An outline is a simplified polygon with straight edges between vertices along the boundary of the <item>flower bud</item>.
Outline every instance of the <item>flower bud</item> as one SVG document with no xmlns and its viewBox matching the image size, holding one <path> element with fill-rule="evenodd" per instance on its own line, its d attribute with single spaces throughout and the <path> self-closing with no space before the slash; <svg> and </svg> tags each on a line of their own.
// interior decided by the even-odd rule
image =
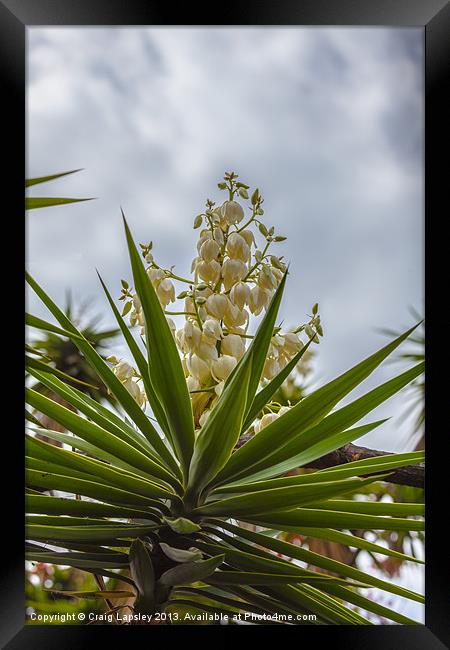
<svg viewBox="0 0 450 650">
<path fill-rule="evenodd" d="M 142 307 L 140 299 L 138 295 L 137 294 L 133 296 L 133 304 L 134 308 L 137 312 L 142 311 Z"/>
<path fill-rule="evenodd" d="M 230 298 L 233 304 L 235 304 L 241 311 L 248 302 L 250 294 L 250 287 L 246 283 L 242 282 L 237 282 L 232 288 L 230 292 Z"/>
<path fill-rule="evenodd" d="M 315 337 L 315 333 L 312 327 L 308 324 L 305 327 L 305 332 L 309 338 L 313 338 Z"/>
<path fill-rule="evenodd" d="M 201 284 L 196 287 L 195 291 L 195 295 L 196 299 L 201 298 L 208 298 L 213 292 L 210 287 L 209 285 Z"/>
<path fill-rule="evenodd" d="M 224 263 L 222 269 L 222 275 L 224 283 L 225 289 L 228 291 L 237 282 L 244 278 L 248 271 L 247 265 L 243 262 L 239 260 L 231 259 L 227 259 Z"/>
<path fill-rule="evenodd" d="M 244 262 L 248 261 L 250 257 L 250 248 L 245 239 L 238 232 L 234 232 L 229 235 L 227 242 L 226 249 L 230 258 L 240 260 Z"/>
<path fill-rule="evenodd" d="M 215 259 L 216 259 L 219 254 L 220 250 L 218 243 L 212 239 L 205 240 L 200 249 L 200 255 L 205 262 L 210 262 Z"/>
<path fill-rule="evenodd" d="M 237 360 L 235 357 L 227 355 L 223 355 L 212 363 L 211 370 L 212 375 L 216 381 L 226 380 L 234 368 L 237 364 Z"/>
<path fill-rule="evenodd" d="M 244 217 L 244 211 L 241 205 L 235 201 L 226 201 L 222 206 L 221 212 L 224 220 L 228 225 L 239 223 Z"/>
<path fill-rule="evenodd" d="M 245 352 L 245 344 L 241 336 L 234 334 L 228 334 L 223 340 L 221 346 L 221 352 L 226 355 L 232 356 L 239 360 L 241 359 Z"/>
<path fill-rule="evenodd" d="M 209 296 L 206 302 L 206 311 L 213 316 L 218 320 L 222 320 L 228 308 L 229 301 L 225 295 L 221 294 L 214 294 Z"/>
</svg>

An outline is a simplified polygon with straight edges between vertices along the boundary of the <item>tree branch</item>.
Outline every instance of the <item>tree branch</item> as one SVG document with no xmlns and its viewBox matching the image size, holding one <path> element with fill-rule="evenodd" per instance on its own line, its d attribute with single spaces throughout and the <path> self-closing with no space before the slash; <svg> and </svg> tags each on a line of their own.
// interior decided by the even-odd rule
<svg viewBox="0 0 450 650">
<path fill-rule="evenodd" d="M 344 464 L 355 461 L 369 459 L 391 454 L 388 452 L 380 451 L 358 446 L 352 444 L 348 444 L 335 451 L 325 455 L 305 465 L 304 468 L 319 469 L 323 469 Z M 424 462 L 416 465 L 412 465 L 396 469 L 383 479 L 386 482 L 402 485 L 424 488 L 424 481 L 425 469 Z M 241 447 L 252 436 L 246 435 L 241 438 L 236 444 L 236 448 Z M 369 476 L 372 474 L 366 474 L 362 476 Z"/>
</svg>

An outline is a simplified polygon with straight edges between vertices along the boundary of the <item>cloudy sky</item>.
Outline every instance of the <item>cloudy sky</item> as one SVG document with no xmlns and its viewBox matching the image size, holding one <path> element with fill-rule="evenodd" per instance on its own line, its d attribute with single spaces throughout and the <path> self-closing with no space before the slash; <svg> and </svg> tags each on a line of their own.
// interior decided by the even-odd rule
<svg viewBox="0 0 450 650">
<path fill-rule="evenodd" d="M 312 304 L 318 300 L 325 331 L 315 365 L 314 380 L 323 382 L 344 371 L 386 343 L 378 327 L 404 328 L 414 321 L 407 308 L 422 310 L 423 146 L 422 30 L 406 28 L 28 28 L 28 177 L 83 167 L 85 171 L 34 191 L 34 195 L 99 197 L 93 202 L 33 212 L 28 216 L 27 258 L 29 270 L 60 304 L 69 286 L 77 298 L 92 296 L 107 325 L 112 323 L 95 274 L 96 266 L 117 296 L 120 278 L 131 278 L 119 211 L 122 205 L 137 240 L 155 242 L 155 257 L 166 268 L 174 264 L 181 275 L 189 270 L 197 234 L 192 229 L 192 218 L 202 210 L 206 197 L 223 200 L 216 184 L 226 170 L 235 170 L 243 181 L 262 190 L 267 223 L 289 238 L 279 249 L 292 264 L 282 311 L 286 324 L 302 323 Z M 370 418 L 394 417 L 360 443 L 394 451 L 404 449 L 411 422 L 399 422 L 405 399 L 404 393 L 379 408 Z M 351 398 L 392 376 L 396 368 L 386 363 Z M 49 317 L 31 294 L 28 305 L 32 312 Z"/>
</svg>

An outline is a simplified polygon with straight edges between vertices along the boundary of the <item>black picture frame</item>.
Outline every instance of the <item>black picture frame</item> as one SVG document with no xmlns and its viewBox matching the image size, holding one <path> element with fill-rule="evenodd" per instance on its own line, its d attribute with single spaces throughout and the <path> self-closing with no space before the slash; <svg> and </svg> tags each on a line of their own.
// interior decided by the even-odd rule
<svg viewBox="0 0 450 650">
<path fill-rule="evenodd" d="M 0 60 L 3 116 L 2 125 L 5 169 L 3 173 L 3 205 L 8 200 L 11 204 L 3 222 L 3 245 L 14 252 L 4 271 L 4 301 L 8 303 L 7 342 L 3 353 L 8 375 L 6 390 L 12 395 L 3 414 L 3 460 L 13 469 L 3 483 L 2 534 L 3 549 L 1 569 L 0 643 L 9 649 L 89 648 L 96 643 L 121 645 L 132 636 L 132 642 L 159 642 L 179 633 L 184 642 L 201 642 L 204 635 L 217 634 L 227 643 L 236 635 L 241 641 L 265 640 L 268 634 L 276 633 L 278 642 L 297 642 L 303 645 L 330 641 L 334 647 L 393 650 L 417 648 L 431 650 L 450 647 L 446 539 L 439 531 L 446 520 L 445 504 L 446 453 L 442 453 L 443 439 L 448 437 L 443 416 L 441 429 L 439 417 L 446 405 L 441 377 L 445 377 L 442 328 L 449 322 L 442 316 L 446 294 L 431 305 L 433 290 L 445 276 L 445 263 L 448 257 L 448 245 L 441 235 L 446 216 L 442 209 L 448 174 L 444 153 L 449 140 L 445 119 L 449 113 L 445 84 L 450 66 L 450 4 L 445 0 L 249 0 L 209 7 L 187 3 L 179 6 L 146 0 L 0 0 Z M 26 27 L 38 25 L 199 25 L 278 25 L 415 26 L 423 28 L 425 43 L 425 201 L 427 356 L 427 428 L 429 444 L 426 476 L 427 554 L 425 626 L 309 626 L 299 627 L 237 626 L 153 627 L 151 633 L 139 627 L 71 626 L 26 626 L 24 612 L 23 444 L 19 432 L 22 426 L 21 368 L 17 361 L 23 329 L 21 291 L 9 290 L 12 280 L 19 282 L 23 278 L 24 260 L 19 253 L 25 240 L 23 179 L 25 164 L 25 107 Z M 18 233 L 5 235 L 6 223 L 12 223 Z M 14 294 L 19 297 L 15 307 L 9 306 Z M 17 397 L 14 411 L 12 394 Z"/>
</svg>

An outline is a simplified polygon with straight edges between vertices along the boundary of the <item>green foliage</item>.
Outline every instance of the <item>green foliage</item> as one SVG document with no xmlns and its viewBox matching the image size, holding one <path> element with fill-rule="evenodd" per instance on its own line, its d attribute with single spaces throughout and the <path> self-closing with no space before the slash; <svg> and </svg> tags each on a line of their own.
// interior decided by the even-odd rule
<svg viewBox="0 0 450 650">
<path fill-rule="evenodd" d="M 394 469 L 423 460 L 423 453 L 391 454 L 303 475 L 285 476 L 287 472 L 354 440 L 383 422 L 354 425 L 379 405 L 423 373 L 422 362 L 342 407 L 338 404 L 356 388 L 413 332 L 412 328 L 340 376 L 310 394 L 235 450 L 236 444 L 287 376 L 285 371 L 257 393 L 287 276 L 286 272 L 249 347 L 235 367 L 207 421 L 195 431 L 190 397 L 178 350 L 156 292 L 139 257 L 130 229 L 124 224 L 135 286 L 145 320 L 144 352 L 126 329 L 102 281 L 105 292 L 143 382 L 155 419 L 148 417 L 85 335 L 30 276 L 26 279 L 59 324 L 51 330 L 52 337 L 69 337 L 128 417 L 121 417 L 45 366 L 28 362 L 28 372 L 66 402 L 67 407 L 33 389 L 27 390 L 27 404 L 62 425 L 69 434 L 35 427 L 32 417 L 27 440 L 27 556 L 30 561 L 69 565 L 106 577 L 129 568 L 128 589 L 68 590 L 64 593 L 79 598 L 132 598 L 134 611 L 148 614 L 174 611 L 278 613 L 313 616 L 315 624 L 368 624 L 369 620 L 354 611 L 354 606 L 404 625 L 415 622 L 373 601 L 364 591 L 375 588 L 423 603 L 423 596 L 336 561 L 281 540 L 282 534 L 291 531 L 416 562 L 414 558 L 362 539 L 350 530 L 423 531 L 422 504 L 355 501 L 350 498 L 387 480 Z M 70 444 L 72 450 L 56 447 L 34 437 L 43 432 L 48 439 Z M 231 176 L 224 184 L 231 194 L 239 189 Z M 258 190 L 251 196 L 254 206 L 262 205 Z M 45 324 L 31 318 L 30 323 L 50 331 Z M 318 568 L 314 572 L 298 562 Z"/>
<path fill-rule="evenodd" d="M 28 210 L 48 207 L 92 200 L 87 198 L 72 198 L 38 197 L 25 197 L 25 209 Z M 33 178 L 25 180 L 25 188 L 51 181 L 79 171 L 79 169 L 66 172 L 40 177 Z"/>
</svg>

